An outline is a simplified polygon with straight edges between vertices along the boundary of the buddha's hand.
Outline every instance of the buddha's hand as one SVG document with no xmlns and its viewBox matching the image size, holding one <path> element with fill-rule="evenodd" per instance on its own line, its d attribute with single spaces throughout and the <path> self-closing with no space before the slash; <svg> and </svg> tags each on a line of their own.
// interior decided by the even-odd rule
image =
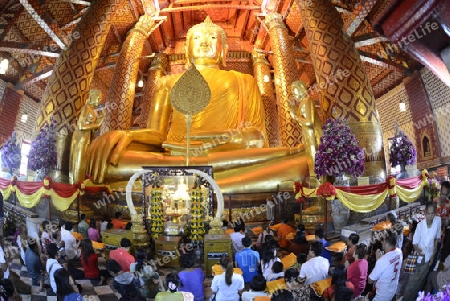
<svg viewBox="0 0 450 301">
<path fill-rule="evenodd" d="M 289 111 L 293 119 L 300 123 L 305 119 L 304 113 L 303 115 L 301 106 L 303 105 L 301 100 L 295 97 L 293 97 L 287 101 L 288 105 Z"/>
<path fill-rule="evenodd" d="M 92 176 L 94 182 L 103 183 L 103 182 L 109 163 L 116 165 L 120 156 L 125 150 L 132 140 L 128 131 L 112 131 L 104 134 L 94 140 L 88 147 L 87 152 L 86 173 Z"/>
<path fill-rule="evenodd" d="M 231 129 L 224 131 L 220 131 L 194 132 L 190 138 L 194 141 L 200 141 L 208 145 L 208 147 L 218 147 L 229 146 L 232 148 L 240 149 L 253 148 L 262 148 L 265 142 L 265 138 L 261 131 L 255 128 L 248 127 L 250 128 L 238 129 Z"/>
</svg>

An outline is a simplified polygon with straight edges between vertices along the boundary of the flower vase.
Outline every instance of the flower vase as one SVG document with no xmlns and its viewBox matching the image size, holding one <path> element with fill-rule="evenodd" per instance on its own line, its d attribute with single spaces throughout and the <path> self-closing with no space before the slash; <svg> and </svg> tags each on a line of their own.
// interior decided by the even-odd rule
<svg viewBox="0 0 450 301">
<path fill-rule="evenodd" d="M 408 178 L 408 175 L 406 171 L 406 165 L 404 164 L 400 164 L 400 172 L 396 175 L 396 179 L 404 179 Z"/>
<path fill-rule="evenodd" d="M 334 185 L 335 186 L 350 186 L 350 177 L 344 173 L 340 173 L 336 178 Z"/>
<path fill-rule="evenodd" d="M 35 181 L 43 181 L 45 177 L 47 174 L 47 170 L 43 168 L 42 169 L 38 169 L 36 172 Z"/>
</svg>

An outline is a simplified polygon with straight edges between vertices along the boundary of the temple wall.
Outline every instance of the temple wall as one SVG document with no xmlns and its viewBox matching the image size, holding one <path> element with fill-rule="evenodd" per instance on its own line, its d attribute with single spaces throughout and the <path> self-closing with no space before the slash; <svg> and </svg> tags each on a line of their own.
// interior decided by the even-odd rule
<svg viewBox="0 0 450 301">
<path fill-rule="evenodd" d="M 25 95 L 22 100 L 20 105 L 19 112 L 15 127 L 16 131 L 17 139 L 18 143 L 21 143 L 24 139 L 31 142 L 34 138 L 33 133 L 34 133 L 37 122 L 36 122 L 39 115 L 40 104 L 37 103 L 29 97 Z M 26 113 L 28 118 L 26 123 L 21 122 L 21 116 Z"/>
<path fill-rule="evenodd" d="M 382 131 L 385 157 L 388 168 L 389 168 L 389 147 L 388 138 L 394 137 L 396 121 L 399 126 L 412 141 L 417 150 L 415 138 L 414 127 L 409 104 L 409 99 L 406 93 L 405 85 L 402 83 L 376 100 L 376 106 L 380 119 Z M 406 112 L 400 112 L 399 107 L 400 99 L 404 101 L 406 105 Z"/>
<path fill-rule="evenodd" d="M 450 88 L 446 85 L 427 68 L 423 68 L 421 71 L 421 77 L 425 85 L 433 111 L 438 133 L 441 151 L 441 156 L 444 157 L 450 156 L 450 117 Z"/>
</svg>

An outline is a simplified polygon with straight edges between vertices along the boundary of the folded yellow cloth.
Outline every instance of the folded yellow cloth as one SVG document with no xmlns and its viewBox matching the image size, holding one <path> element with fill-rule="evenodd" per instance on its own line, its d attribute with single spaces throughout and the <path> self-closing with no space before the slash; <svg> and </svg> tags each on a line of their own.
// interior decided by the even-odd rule
<svg viewBox="0 0 450 301">
<path fill-rule="evenodd" d="M 297 257 L 294 253 L 290 253 L 290 254 L 282 258 L 281 261 L 283 265 L 283 270 L 285 270 L 291 267 L 295 264 L 297 263 Z"/>
<path fill-rule="evenodd" d="M 311 285 L 314 290 L 318 296 L 322 296 L 324 291 L 330 286 L 331 286 L 331 278 L 326 278 L 328 279 L 318 281 L 312 284 Z"/>
<path fill-rule="evenodd" d="M 72 236 L 77 240 L 82 240 L 83 238 L 82 234 L 77 232 L 71 232 Z"/>
<path fill-rule="evenodd" d="M 372 227 L 372 231 L 379 231 L 386 230 L 391 228 L 391 222 L 387 221 L 383 221 L 385 222 L 381 222 Z"/>
<path fill-rule="evenodd" d="M 329 251 L 340 253 L 338 252 L 343 252 L 347 247 L 346 243 L 339 241 L 334 243 L 330 246 L 329 246 L 325 248 Z"/>
<path fill-rule="evenodd" d="M 220 275 L 224 273 L 224 271 L 221 265 L 219 264 L 214 264 L 212 268 L 212 274 L 215 275 Z M 236 273 L 242 275 L 243 273 L 241 269 L 239 268 L 234 268 L 234 273 Z"/>
<path fill-rule="evenodd" d="M 258 226 L 253 228 L 252 227 L 252 231 L 255 235 L 259 236 L 258 235 L 263 232 L 263 230 L 262 226 Z"/>
<path fill-rule="evenodd" d="M 256 296 L 252 299 L 255 301 L 269 301 L 271 300 L 271 296 Z"/>
<path fill-rule="evenodd" d="M 316 206 L 312 206 L 310 207 L 309 207 L 304 210 L 303 209 L 303 213 L 313 212 L 319 210 L 320 208 Z"/>
<path fill-rule="evenodd" d="M 276 231 L 280 228 L 282 224 L 281 223 L 277 223 L 279 224 L 276 224 L 272 226 L 270 226 L 271 229 L 275 231 Z"/>
<path fill-rule="evenodd" d="M 100 249 L 104 249 L 106 247 L 105 243 L 102 243 L 94 241 L 91 240 L 93 245 L 93 248 L 98 250 Z"/>
<path fill-rule="evenodd" d="M 276 291 L 282 289 L 286 289 L 285 279 L 283 278 L 275 280 L 266 283 L 266 290 L 269 294 L 273 294 Z"/>
<path fill-rule="evenodd" d="M 405 226 L 403 228 L 403 235 L 408 236 L 410 233 L 409 225 Z"/>
<path fill-rule="evenodd" d="M 306 240 L 309 242 L 311 242 L 316 240 L 315 235 L 306 235 Z"/>
<path fill-rule="evenodd" d="M 292 232 L 288 234 L 287 233 L 286 238 L 288 240 L 293 240 L 295 237 L 295 233 L 292 233 Z"/>
</svg>

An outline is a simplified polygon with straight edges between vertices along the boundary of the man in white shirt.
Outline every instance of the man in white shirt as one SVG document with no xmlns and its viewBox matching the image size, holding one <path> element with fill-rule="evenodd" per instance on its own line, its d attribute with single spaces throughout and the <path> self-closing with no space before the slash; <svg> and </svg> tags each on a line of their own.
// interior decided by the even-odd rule
<svg viewBox="0 0 450 301">
<path fill-rule="evenodd" d="M 234 226 L 234 233 L 230 234 L 230 237 L 232 241 L 233 254 L 235 255 L 238 252 L 244 249 L 244 247 L 242 244 L 242 239 L 246 236 L 239 231 L 241 231 L 241 227 L 240 223 L 236 222 Z"/>
<path fill-rule="evenodd" d="M 377 260 L 374 268 L 369 276 L 368 282 L 369 284 L 376 282 L 375 286 L 376 290 L 376 295 L 373 301 L 391 301 L 395 294 L 397 289 L 403 257 L 400 249 L 396 247 L 397 239 L 396 234 L 392 232 L 388 232 L 388 234 L 382 243 L 384 254 L 383 256 L 379 250 L 377 252 Z M 404 299 L 407 300 L 414 300 L 412 299 Z"/>
<path fill-rule="evenodd" d="M 319 255 L 322 253 L 323 245 L 320 241 L 315 241 L 311 244 L 309 254 L 310 259 L 301 266 L 299 278 L 305 280 L 304 285 L 308 285 L 327 278 L 330 265 L 329 261 L 325 258 Z"/>
<path fill-rule="evenodd" d="M 64 241 L 64 245 L 65 253 L 69 260 L 78 258 L 80 254 L 80 251 L 78 250 L 79 242 L 77 243 L 76 239 L 74 237 L 71 232 L 73 225 L 71 222 L 65 222 L 65 223 L 64 227 L 61 227 L 61 240 Z"/>
<path fill-rule="evenodd" d="M 404 300 L 414 300 L 417 298 L 418 292 L 424 286 L 431 263 L 432 264 L 437 252 L 438 241 L 440 240 L 441 230 L 441 218 L 436 215 L 436 204 L 433 202 L 427 202 L 425 210 L 426 218 L 419 223 L 413 237 L 413 245 L 414 249 L 419 255 L 415 272 L 409 276 L 409 280 L 405 290 Z"/>
</svg>

